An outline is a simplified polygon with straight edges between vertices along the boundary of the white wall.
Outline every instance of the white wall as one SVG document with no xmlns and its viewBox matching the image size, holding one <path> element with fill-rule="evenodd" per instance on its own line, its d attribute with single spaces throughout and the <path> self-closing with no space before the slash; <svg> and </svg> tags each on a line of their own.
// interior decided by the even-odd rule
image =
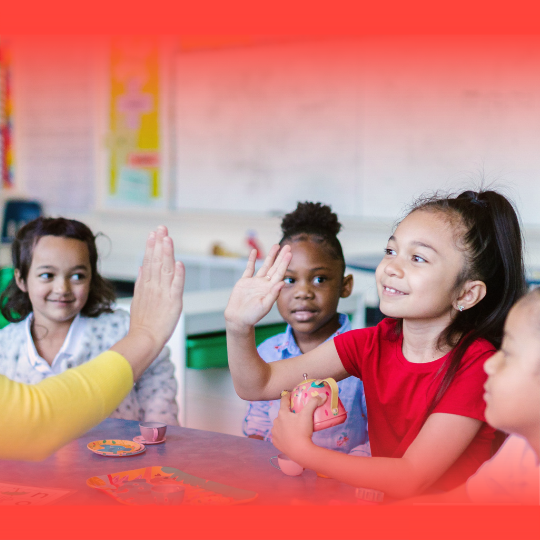
<svg viewBox="0 0 540 540">
<path fill-rule="evenodd" d="M 177 207 L 183 209 L 229 209 L 235 211 L 284 211 L 294 207 L 298 200 L 307 198 L 327 201 L 342 215 L 359 215 L 357 190 L 360 153 L 358 124 L 361 86 L 359 78 L 361 46 L 359 41 L 323 41 L 242 48 L 178 55 L 175 67 L 176 86 L 174 91 Z"/>
<path fill-rule="evenodd" d="M 525 223 L 540 226 L 540 214 L 535 203 L 540 197 L 540 162 L 536 154 L 540 137 L 540 37 L 401 36 L 299 43 L 178 55 L 175 70 L 176 206 L 181 209 L 288 210 L 300 199 L 314 199 L 330 202 L 340 215 L 394 219 L 411 199 L 427 190 L 461 188 L 483 178 L 509 186 L 509 193 L 518 204 Z"/>
<path fill-rule="evenodd" d="M 246 229 L 256 229 L 266 249 L 279 238 L 279 218 L 262 210 L 291 211 L 297 199 L 320 199 L 331 203 L 346 225 L 341 237 L 347 254 L 378 251 L 383 247 L 392 223 L 413 196 L 427 189 L 459 187 L 476 182 L 484 169 L 486 177 L 508 185 L 524 219 L 532 264 L 540 266 L 540 193 L 538 147 L 540 131 L 540 37 L 400 36 L 294 43 L 182 53 L 170 58 L 172 106 L 173 176 L 175 196 L 168 211 L 125 211 L 96 209 L 96 196 L 106 181 L 100 166 L 104 161 L 106 133 L 101 132 L 107 112 L 95 109 L 104 90 L 93 74 L 106 72 L 104 45 L 58 37 L 14 44 L 16 178 L 19 192 L 45 200 L 47 210 L 85 220 L 94 230 L 106 233 L 112 241 L 112 251 L 103 261 L 104 272 L 112 277 L 134 276 L 147 230 L 163 221 L 170 227 L 180 253 L 208 253 L 213 242 L 220 241 L 231 250 L 245 253 Z M 102 241 L 105 254 L 110 247 Z"/>
</svg>

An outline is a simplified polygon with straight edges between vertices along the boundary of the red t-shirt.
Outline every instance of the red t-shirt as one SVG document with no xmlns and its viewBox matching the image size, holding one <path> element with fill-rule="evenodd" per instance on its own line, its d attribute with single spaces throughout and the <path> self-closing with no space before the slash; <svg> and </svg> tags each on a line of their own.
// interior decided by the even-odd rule
<svg viewBox="0 0 540 540">
<path fill-rule="evenodd" d="M 396 320 L 387 318 L 374 327 L 351 331 L 335 337 L 334 342 L 340 358 L 347 372 L 363 380 L 367 405 L 369 437 L 373 456 L 400 458 L 419 433 L 427 410 L 438 389 L 443 373 L 436 375 L 450 353 L 439 359 L 428 363 L 410 363 L 402 354 L 402 334 L 398 337 L 395 332 Z M 484 412 L 483 387 L 487 377 L 483 369 L 484 362 L 495 353 L 495 348 L 487 340 L 479 339 L 468 348 L 453 381 L 433 412 L 454 414 L 474 418 L 485 422 Z M 435 485 L 436 488 L 451 489 L 466 481 L 490 455 L 494 429 L 484 423 L 467 449 Z"/>
</svg>

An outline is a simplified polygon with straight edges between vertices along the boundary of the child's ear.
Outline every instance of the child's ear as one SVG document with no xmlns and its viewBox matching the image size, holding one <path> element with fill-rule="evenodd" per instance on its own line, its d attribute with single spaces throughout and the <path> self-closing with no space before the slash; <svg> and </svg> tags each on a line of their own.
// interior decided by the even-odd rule
<svg viewBox="0 0 540 540">
<path fill-rule="evenodd" d="M 470 309 L 481 301 L 485 297 L 487 290 L 485 283 L 481 281 L 477 280 L 475 281 L 467 281 L 461 291 L 460 296 L 456 299 L 454 307 L 460 311 Z"/>
<path fill-rule="evenodd" d="M 26 293 L 27 291 L 28 293 L 27 288 L 25 283 L 21 276 L 20 271 L 19 269 L 15 269 L 14 272 L 14 276 L 16 284 L 20 290 Z"/>
<path fill-rule="evenodd" d="M 343 278 L 340 296 L 342 298 L 346 298 L 350 296 L 352 292 L 354 283 L 353 275 L 349 274 L 351 275 L 344 276 Z"/>
</svg>

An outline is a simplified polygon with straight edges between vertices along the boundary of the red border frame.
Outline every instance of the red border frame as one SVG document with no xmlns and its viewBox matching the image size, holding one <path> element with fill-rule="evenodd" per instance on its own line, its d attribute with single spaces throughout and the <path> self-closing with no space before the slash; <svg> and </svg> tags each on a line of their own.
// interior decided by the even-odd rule
<svg viewBox="0 0 540 540">
<path fill-rule="evenodd" d="M 139 33 L 178 34 L 268 34 L 313 35 L 372 34 L 401 34 L 406 33 L 438 34 L 442 33 L 463 34 L 537 33 L 540 29 L 537 3 L 532 0 L 516 0 L 511 3 L 482 0 L 455 0 L 443 3 L 430 0 L 388 0 L 381 2 L 354 0 L 313 1 L 301 0 L 200 0 L 196 1 L 178 0 L 155 0 L 150 3 L 143 0 L 115 0 L 96 0 L 76 3 L 71 0 L 5 0 L 0 21 L 0 34 L 32 33 L 37 34 L 135 34 Z"/>
<path fill-rule="evenodd" d="M 76 2 L 72 0 L 5 0 L 0 21 L 0 35 L 29 34 L 88 34 L 265 35 L 317 36 L 374 34 L 536 34 L 540 32 L 537 2 L 518 0 L 510 4 L 482 1 L 456 0 L 444 4 L 426 0 L 363 2 L 359 0 L 308 1 L 277 0 L 267 1 L 244 0 L 212 1 L 158 0 L 150 3 L 139 0 Z M 540 538 L 540 507 L 494 506 L 424 506 L 410 507 L 330 506 L 319 508 L 310 506 L 264 507 L 253 506 L 211 508 L 131 508 L 117 506 L 96 507 L 49 506 L 32 508 L 0 507 L 0 537 L 8 539 L 124 539 L 145 538 L 236 539 L 317 538 L 422 539 L 505 538 Z"/>
<path fill-rule="evenodd" d="M 161 539 L 166 540 L 179 538 L 196 540 L 221 539 L 239 540 L 293 538 L 298 539 L 371 539 L 392 540 L 497 539 L 502 538 L 536 539 L 540 537 L 540 507 L 500 506 L 396 506 L 392 507 L 354 506 L 294 506 L 180 507 L 174 508 L 152 507 L 125 507 L 118 505 L 97 507 L 71 506 L 47 506 L 30 508 L 4 507 L 0 510 L 1 537 L 12 540 L 40 539 L 44 540 L 107 539 Z"/>
</svg>

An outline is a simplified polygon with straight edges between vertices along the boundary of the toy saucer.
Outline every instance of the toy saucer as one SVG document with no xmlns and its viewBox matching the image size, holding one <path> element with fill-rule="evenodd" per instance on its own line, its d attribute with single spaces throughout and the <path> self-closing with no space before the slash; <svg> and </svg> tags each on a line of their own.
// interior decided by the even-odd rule
<svg viewBox="0 0 540 540">
<path fill-rule="evenodd" d="M 144 445 L 151 445 L 164 443 L 166 440 L 165 436 L 162 440 L 158 441 L 147 441 L 141 436 L 137 436 L 132 440 L 138 443 Z"/>
<path fill-rule="evenodd" d="M 127 440 L 111 439 L 106 440 L 99 440 L 88 443 L 87 447 L 93 452 L 99 455 L 110 457 L 122 457 L 136 455 L 145 452 L 146 449 L 144 445 L 139 443 Z"/>
</svg>

